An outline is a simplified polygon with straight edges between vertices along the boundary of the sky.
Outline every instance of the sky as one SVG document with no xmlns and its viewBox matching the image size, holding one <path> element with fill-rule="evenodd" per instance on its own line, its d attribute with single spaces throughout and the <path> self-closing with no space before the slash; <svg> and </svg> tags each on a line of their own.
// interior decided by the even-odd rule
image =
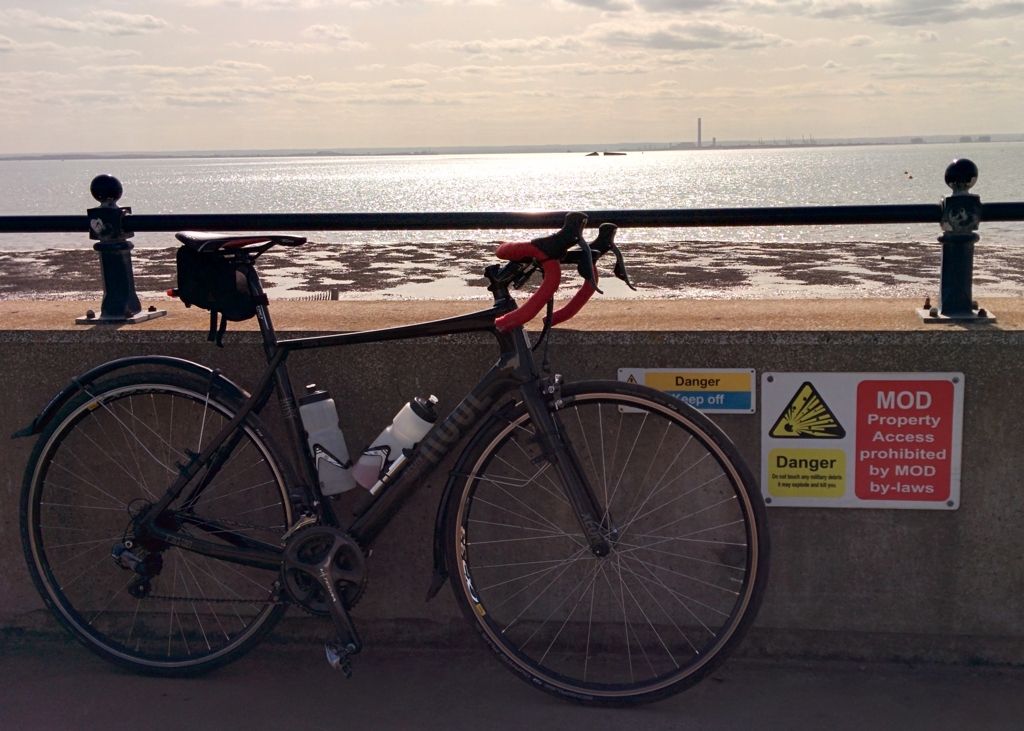
<svg viewBox="0 0 1024 731">
<path fill-rule="evenodd" d="M 410 148 L 635 142 L 694 142 L 697 117 L 703 118 L 703 141 L 813 139 L 883 136 L 1024 133 L 1024 0 L 397 0 L 0 0 L 0 154 L 82 152 L 314 148 Z"/>
</svg>

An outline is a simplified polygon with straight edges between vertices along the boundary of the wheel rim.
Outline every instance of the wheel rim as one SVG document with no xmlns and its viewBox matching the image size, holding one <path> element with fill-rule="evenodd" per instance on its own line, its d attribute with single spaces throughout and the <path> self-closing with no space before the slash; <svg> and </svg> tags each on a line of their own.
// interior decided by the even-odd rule
<svg viewBox="0 0 1024 731">
<path fill-rule="evenodd" d="M 749 495 L 742 487 L 742 478 L 724 451 L 695 425 L 667 406 L 620 394 L 584 394 L 566 399 L 559 418 L 611 526 L 618 529 L 608 558 L 593 557 L 566 499 L 560 494 L 554 468 L 534 461 L 538 451 L 526 414 L 500 430 L 471 467 L 457 517 L 458 582 L 485 636 L 520 670 L 566 693 L 615 699 L 653 692 L 700 678 L 733 639 L 752 605 L 757 574 L 759 538 Z M 644 413 L 622 412 L 643 405 Z"/>
<path fill-rule="evenodd" d="M 253 636 L 275 611 L 272 595 L 275 573 L 229 563 L 151 543 L 131 546 L 135 555 L 162 564 L 146 598 L 136 598 L 129 592 L 139 577 L 115 564 L 109 553 L 121 541 L 134 513 L 160 496 L 186 458 L 185 449 L 198 452 L 232 416 L 227 408 L 190 389 L 164 384 L 134 384 L 107 391 L 76 408 L 53 433 L 37 461 L 28 508 L 30 561 L 52 607 L 87 645 L 123 661 L 156 668 L 187 668 L 218 660 Z M 257 539 L 277 542 L 292 521 L 282 476 L 265 443 L 248 427 L 243 439 L 193 508 L 193 514 Z M 203 529 L 190 520 L 186 529 L 205 540 L 220 541 L 215 530 Z"/>
</svg>

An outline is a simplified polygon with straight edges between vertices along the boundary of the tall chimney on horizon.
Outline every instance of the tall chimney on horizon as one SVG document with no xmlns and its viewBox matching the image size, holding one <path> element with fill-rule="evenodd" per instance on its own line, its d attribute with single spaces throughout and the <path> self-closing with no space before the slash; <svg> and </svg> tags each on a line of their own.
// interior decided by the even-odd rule
<svg viewBox="0 0 1024 731">
<path fill-rule="evenodd" d="M 698 117 L 697 124 L 697 142 L 696 147 L 701 149 L 702 145 L 702 118 Z"/>
</svg>

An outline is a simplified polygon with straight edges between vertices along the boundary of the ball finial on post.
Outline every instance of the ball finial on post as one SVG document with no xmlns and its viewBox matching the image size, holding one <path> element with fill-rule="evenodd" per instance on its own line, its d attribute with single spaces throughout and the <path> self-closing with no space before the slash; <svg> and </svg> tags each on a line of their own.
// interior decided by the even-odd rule
<svg viewBox="0 0 1024 731">
<path fill-rule="evenodd" d="M 945 173 L 945 182 L 952 190 L 954 194 L 966 193 L 970 188 L 974 186 L 978 178 L 978 169 L 975 163 L 968 159 L 956 159 L 947 166 Z"/>
<path fill-rule="evenodd" d="M 92 181 L 90 187 L 90 192 L 94 199 L 103 204 L 114 204 L 123 196 L 123 188 L 121 183 L 116 177 L 106 174 L 102 174 L 95 177 Z"/>
</svg>

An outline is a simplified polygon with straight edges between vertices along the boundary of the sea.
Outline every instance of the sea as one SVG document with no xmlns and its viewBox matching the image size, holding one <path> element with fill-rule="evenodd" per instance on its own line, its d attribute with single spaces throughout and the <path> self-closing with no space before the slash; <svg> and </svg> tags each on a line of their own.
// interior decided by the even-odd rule
<svg viewBox="0 0 1024 731">
<path fill-rule="evenodd" d="M 248 157 L 227 156 L 78 159 L 0 159 L 0 215 L 80 214 L 95 204 L 88 192 L 91 179 L 101 173 L 117 176 L 125 190 L 120 202 L 138 214 L 529 211 L 912 204 L 935 203 L 950 192 L 942 180 L 946 166 L 955 159 L 968 157 L 979 166 L 979 179 L 973 190 L 985 202 L 1024 201 L 1024 142 L 967 142 L 955 144 L 863 145 L 627 152 L 621 155 L 587 155 L 580 153 L 450 154 Z M 926 296 L 937 293 L 941 251 L 938 224 L 896 225 L 621 229 L 617 238 L 638 291 L 633 292 L 607 275 L 602 281 L 607 297 L 728 298 Z M 301 249 L 275 250 L 263 256 L 261 270 L 272 298 L 352 299 L 486 298 L 480 274 L 498 242 L 528 240 L 541 234 L 536 231 L 303 232 L 311 242 Z M 99 291 L 97 259 L 85 234 L 0 234 L 0 298 L 91 298 Z M 974 288 L 977 296 L 1024 295 L 1024 222 L 983 222 L 975 252 Z M 172 232 L 135 235 L 133 257 L 139 294 L 153 296 L 173 285 L 175 240 Z"/>
</svg>

